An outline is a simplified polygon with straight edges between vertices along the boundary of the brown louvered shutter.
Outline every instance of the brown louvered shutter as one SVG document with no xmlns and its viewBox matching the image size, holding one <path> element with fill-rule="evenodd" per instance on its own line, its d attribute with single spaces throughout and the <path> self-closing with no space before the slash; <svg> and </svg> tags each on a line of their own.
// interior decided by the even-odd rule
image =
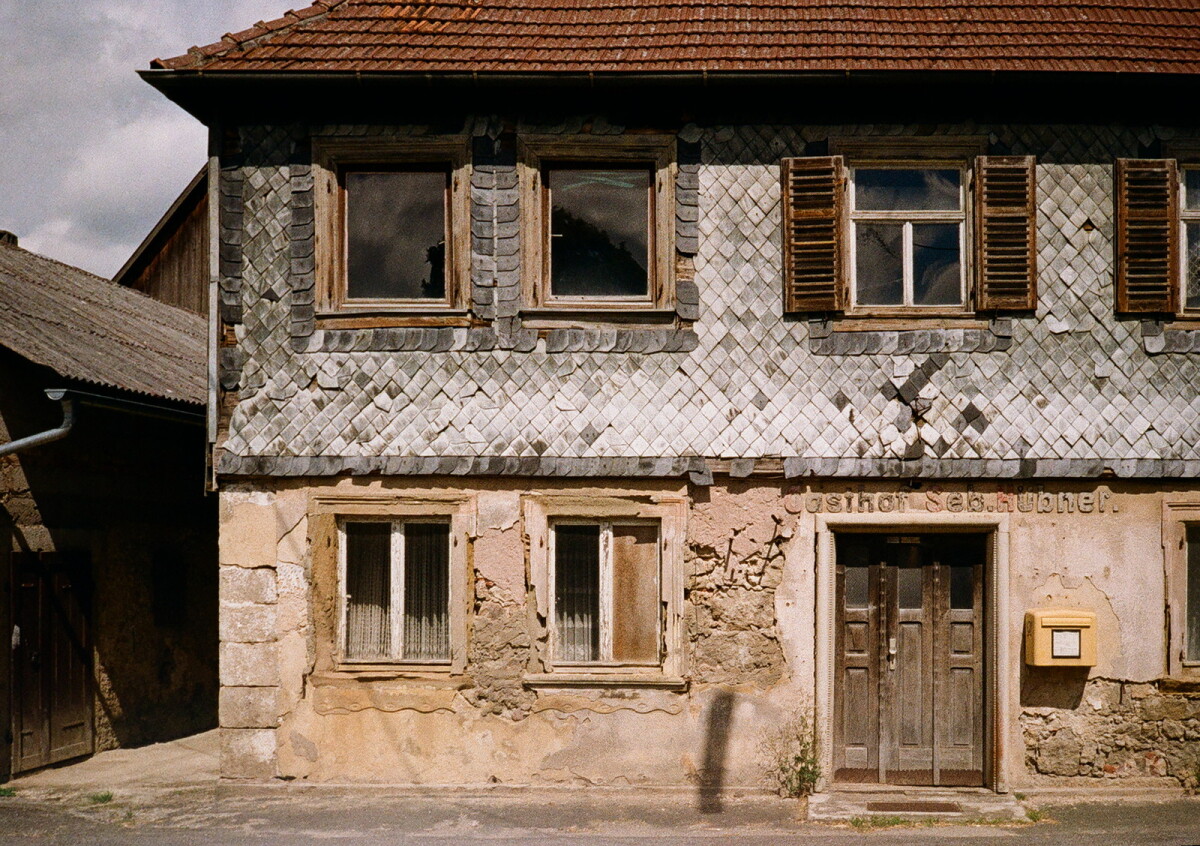
<svg viewBox="0 0 1200 846">
<path fill-rule="evenodd" d="M 846 301 L 844 271 L 844 164 L 841 156 L 827 157 L 789 158 L 782 161 L 784 312 L 829 312 L 842 310 Z"/>
<path fill-rule="evenodd" d="M 1117 226 L 1116 262 L 1116 310 L 1121 313 L 1170 313 L 1175 311 L 1178 300 L 1179 276 L 1177 236 L 1178 227 L 1177 172 L 1175 160 L 1118 159 L 1116 165 L 1116 204 Z"/>
<path fill-rule="evenodd" d="M 975 229 L 977 268 L 976 309 L 983 311 L 1005 310 L 1026 311 L 1035 309 L 1037 302 L 1035 160 L 1033 156 L 980 156 L 975 162 Z"/>
</svg>

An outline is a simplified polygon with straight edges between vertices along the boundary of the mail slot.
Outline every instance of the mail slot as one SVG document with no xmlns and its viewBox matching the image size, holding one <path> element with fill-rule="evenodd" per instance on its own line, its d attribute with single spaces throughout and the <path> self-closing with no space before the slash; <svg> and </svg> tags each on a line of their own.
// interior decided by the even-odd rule
<svg viewBox="0 0 1200 846">
<path fill-rule="evenodd" d="M 1096 665 L 1096 645 L 1095 616 L 1094 612 L 1072 609 L 1035 609 L 1027 612 L 1025 620 L 1025 660 L 1028 665 L 1039 666 L 1089 667 Z"/>
</svg>

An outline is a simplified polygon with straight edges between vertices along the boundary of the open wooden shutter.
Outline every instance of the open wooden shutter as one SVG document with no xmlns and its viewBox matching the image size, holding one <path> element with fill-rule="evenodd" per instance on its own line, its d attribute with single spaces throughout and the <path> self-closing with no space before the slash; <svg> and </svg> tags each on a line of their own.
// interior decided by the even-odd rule
<svg viewBox="0 0 1200 846">
<path fill-rule="evenodd" d="M 844 200 L 844 164 L 841 156 L 828 157 L 788 158 L 782 161 L 784 312 L 829 312 L 843 310 L 845 301 L 844 254 L 845 207 Z"/>
<path fill-rule="evenodd" d="M 1035 310 L 1037 302 L 1035 160 L 1033 156 L 980 156 L 975 162 L 975 230 L 977 269 L 976 309 L 983 311 L 1003 310 L 1024 311 Z"/>
<path fill-rule="evenodd" d="M 1175 160 L 1118 159 L 1116 163 L 1116 205 L 1117 227 L 1116 263 L 1116 310 L 1120 313 L 1173 313 L 1179 300 L 1177 170 Z"/>
</svg>

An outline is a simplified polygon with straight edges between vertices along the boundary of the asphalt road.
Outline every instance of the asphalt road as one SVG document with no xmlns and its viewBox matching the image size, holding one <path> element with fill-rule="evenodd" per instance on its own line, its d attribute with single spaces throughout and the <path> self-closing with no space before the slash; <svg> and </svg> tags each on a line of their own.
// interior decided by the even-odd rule
<svg viewBox="0 0 1200 846">
<path fill-rule="evenodd" d="M 726 799 L 719 813 L 703 812 L 692 797 L 638 793 L 510 796 L 444 794 L 416 795 L 369 789 L 250 789 L 209 786 L 152 792 L 116 792 L 107 802 L 105 794 L 17 792 L 15 796 L 0 798 L 0 844 L 54 844 L 220 846 L 294 846 L 342 841 L 357 844 L 420 844 L 424 846 L 458 846 L 478 842 L 489 846 L 571 844 L 699 844 L 731 841 L 755 846 L 855 842 L 887 844 L 978 844 L 992 841 L 1015 846 L 1125 844 L 1200 844 L 1200 799 L 1174 799 L 1151 803 L 1095 802 L 1079 805 L 1041 805 L 1047 819 L 1023 824 L 915 824 L 897 827 L 804 822 L 795 821 L 795 804 L 770 798 Z"/>
</svg>

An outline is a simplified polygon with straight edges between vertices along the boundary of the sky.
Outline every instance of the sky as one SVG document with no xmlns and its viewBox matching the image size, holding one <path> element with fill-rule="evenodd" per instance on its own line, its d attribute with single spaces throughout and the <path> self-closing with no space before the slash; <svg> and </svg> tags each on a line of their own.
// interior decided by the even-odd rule
<svg viewBox="0 0 1200 846">
<path fill-rule="evenodd" d="M 0 0 L 0 228 L 16 233 L 22 247 L 110 278 L 120 268 L 205 161 L 206 131 L 201 124 L 142 80 L 135 71 L 147 68 L 152 59 L 183 54 L 189 46 L 217 41 L 223 34 L 281 16 L 288 9 L 309 5 L 303 0 Z"/>
</svg>

